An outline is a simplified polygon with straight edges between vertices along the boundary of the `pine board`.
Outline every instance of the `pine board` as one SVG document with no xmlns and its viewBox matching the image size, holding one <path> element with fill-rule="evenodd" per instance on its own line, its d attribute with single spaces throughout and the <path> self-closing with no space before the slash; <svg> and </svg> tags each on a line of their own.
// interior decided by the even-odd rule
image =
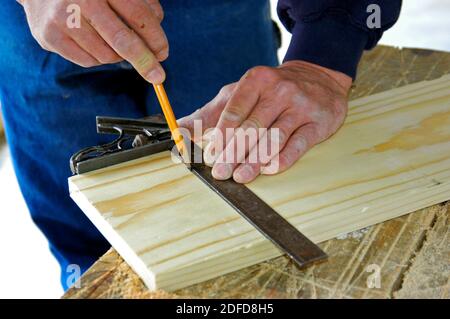
<svg viewBox="0 0 450 319">
<path fill-rule="evenodd" d="M 248 186 L 314 241 L 319 242 L 449 199 L 450 189 L 450 115 L 449 76 L 437 80 L 416 84 L 353 101 L 345 126 L 331 139 L 315 148 L 286 173 L 273 177 L 262 177 Z M 174 290 L 278 256 L 279 252 L 239 216 L 181 165 L 172 163 L 167 153 L 158 155 L 70 179 L 71 196 L 141 277 L 150 289 L 160 288 Z"/>
<path fill-rule="evenodd" d="M 70 289 L 63 298 L 185 298 L 197 298 L 383 298 L 404 297 L 404 293 L 417 294 L 427 297 L 437 297 L 437 294 L 429 295 L 433 291 L 444 291 L 449 284 L 443 280 L 442 265 L 450 263 L 449 256 L 445 256 L 441 253 L 437 256 L 427 254 L 434 262 L 423 263 L 419 270 L 428 277 L 422 276 L 419 285 L 406 285 L 416 273 L 409 270 L 415 267 L 416 258 L 412 259 L 416 254 L 422 255 L 423 243 L 430 233 L 435 233 L 437 216 L 446 215 L 448 221 L 448 205 L 437 205 L 384 222 L 319 244 L 330 256 L 329 261 L 301 270 L 286 257 L 280 257 L 170 293 L 162 291 L 149 291 L 137 275 L 113 248 L 104 255 L 82 276 L 79 287 Z M 372 272 L 367 271 L 371 265 L 378 265 L 380 269 L 380 287 L 367 287 L 367 281 Z M 434 288 L 424 290 L 422 285 L 427 285 Z M 442 278 L 438 282 L 434 278 Z M 427 283 L 427 278 L 433 279 Z M 399 297 L 397 291 L 402 293 Z"/>
<path fill-rule="evenodd" d="M 438 297 L 433 293 L 440 284 L 448 285 L 448 283 L 433 280 L 442 272 L 441 262 L 433 263 L 421 263 L 420 271 L 428 275 L 427 279 L 423 276 L 419 284 L 408 285 L 409 278 L 415 276 L 410 270 L 423 259 L 415 257 L 428 247 L 424 242 L 429 242 L 431 237 L 440 242 L 440 237 L 430 236 L 439 226 L 437 216 L 443 211 L 449 215 L 448 204 L 437 204 L 421 210 L 389 220 L 319 244 L 330 256 L 329 261 L 303 269 L 296 267 L 285 255 L 191 286 L 181 289 L 169 294 L 161 291 L 149 291 L 137 275 L 116 251 L 113 247 L 101 257 L 80 279 L 80 286 L 69 289 L 62 298 L 212 298 L 362 298 L 396 298 L 398 292 L 407 290 L 410 295 L 419 294 L 429 298 Z M 403 48 L 403 49 L 379 45 L 374 49 L 364 53 L 358 69 L 358 76 L 352 88 L 350 100 L 425 80 L 432 80 L 450 72 L 450 53 L 420 49 Z M 365 268 L 373 264 L 378 264 L 381 268 L 381 288 L 368 288 L 366 282 L 370 274 Z M 427 254 L 430 258 L 446 258 L 443 262 L 449 264 L 449 257 L 438 252 L 438 256 Z M 422 291 L 424 283 L 435 290 Z"/>
</svg>

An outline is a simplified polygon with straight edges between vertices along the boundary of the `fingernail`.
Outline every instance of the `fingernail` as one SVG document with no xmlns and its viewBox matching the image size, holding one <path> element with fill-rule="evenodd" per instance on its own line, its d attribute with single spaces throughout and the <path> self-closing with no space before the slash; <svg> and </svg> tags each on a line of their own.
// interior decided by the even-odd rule
<svg viewBox="0 0 450 319">
<path fill-rule="evenodd" d="M 212 167 L 214 164 L 217 158 L 214 153 L 213 144 L 212 142 L 209 142 L 206 146 L 204 150 L 204 160 L 206 165 Z"/>
<path fill-rule="evenodd" d="M 221 180 L 225 180 L 231 178 L 232 174 L 232 168 L 230 164 L 226 164 L 221 163 L 214 165 L 214 166 L 212 170 L 212 174 L 215 179 Z"/>
<path fill-rule="evenodd" d="M 164 80 L 164 75 L 162 71 L 158 68 L 155 68 L 148 74 L 147 79 L 148 81 L 154 84 L 158 84 L 163 82 Z"/>
<path fill-rule="evenodd" d="M 163 50 L 158 53 L 156 57 L 157 57 L 158 61 L 161 62 L 167 59 L 169 55 L 169 51 L 167 50 Z"/>
<path fill-rule="evenodd" d="M 277 173 L 279 168 L 278 165 L 273 162 L 270 165 L 262 167 L 261 170 L 261 174 L 264 175 L 273 175 Z"/>
<path fill-rule="evenodd" d="M 244 165 L 234 172 L 233 177 L 236 182 L 241 183 L 247 183 L 254 179 L 254 173 L 252 167 L 249 165 Z"/>
</svg>

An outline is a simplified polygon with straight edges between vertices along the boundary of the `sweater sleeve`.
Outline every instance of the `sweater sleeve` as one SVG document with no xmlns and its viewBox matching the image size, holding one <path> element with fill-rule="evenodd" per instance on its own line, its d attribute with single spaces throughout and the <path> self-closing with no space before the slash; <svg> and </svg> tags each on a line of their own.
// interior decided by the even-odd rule
<svg viewBox="0 0 450 319">
<path fill-rule="evenodd" d="M 279 0 L 277 10 L 282 23 L 292 35 L 292 39 L 285 57 L 283 61 L 298 60 L 303 60 L 344 73 L 355 79 L 358 64 L 364 50 L 368 50 L 374 47 L 382 36 L 383 32 L 390 28 L 398 20 L 402 1 L 398 0 Z M 377 19 L 377 13 L 379 13 L 379 19 Z"/>
</svg>

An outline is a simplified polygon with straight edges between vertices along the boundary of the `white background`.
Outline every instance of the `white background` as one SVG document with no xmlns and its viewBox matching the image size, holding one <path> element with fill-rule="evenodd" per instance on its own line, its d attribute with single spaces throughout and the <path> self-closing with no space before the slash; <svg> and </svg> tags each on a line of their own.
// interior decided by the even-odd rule
<svg viewBox="0 0 450 319">
<path fill-rule="evenodd" d="M 32 222 L 29 216 L 14 175 L 12 165 L 6 147 L 0 141 L 0 257 L 0 298 L 57 298 L 61 296 L 62 292 L 59 281 L 59 267 L 48 250 L 46 240 Z M 450 0 L 405 0 L 403 6 L 401 17 L 398 23 L 386 33 L 380 43 L 403 47 L 419 47 L 444 50 L 450 51 L 450 39 L 449 35 L 450 27 Z M 280 57 L 283 57 L 290 37 L 288 33 L 283 32 L 283 47 L 280 51 Z M 275 7 L 273 2 L 273 13 Z"/>
</svg>

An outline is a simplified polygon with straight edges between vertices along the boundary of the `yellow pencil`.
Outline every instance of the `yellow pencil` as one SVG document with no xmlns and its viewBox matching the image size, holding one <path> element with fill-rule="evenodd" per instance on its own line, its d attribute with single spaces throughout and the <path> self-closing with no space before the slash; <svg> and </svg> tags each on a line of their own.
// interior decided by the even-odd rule
<svg viewBox="0 0 450 319">
<path fill-rule="evenodd" d="M 154 84 L 153 86 L 164 115 L 170 130 L 175 143 L 180 154 L 180 155 L 184 156 L 184 150 L 185 146 L 183 136 L 179 131 L 177 122 L 165 90 L 163 84 Z"/>
</svg>

